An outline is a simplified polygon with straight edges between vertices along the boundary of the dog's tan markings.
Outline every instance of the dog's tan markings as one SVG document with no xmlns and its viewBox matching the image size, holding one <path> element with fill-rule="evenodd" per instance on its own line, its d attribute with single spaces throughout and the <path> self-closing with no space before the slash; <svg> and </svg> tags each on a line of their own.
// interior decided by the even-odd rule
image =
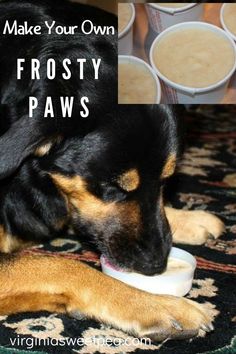
<svg viewBox="0 0 236 354">
<path fill-rule="evenodd" d="M 56 184 L 62 192 L 68 199 L 69 204 L 74 206 L 80 213 L 82 217 L 93 220 L 106 218 L 110 214 L 115 213 L 115 203 L 110 203 L 102 201 L 87 190 L 86 183 L 80 176 L 68 177 L 63 176 L 58 174 L 52 174 L 51 176 Z"/>
<path fill-rule="evenodd" d="M 128 192 L 129 192 L 133 191 L 137 189 L 140 183 L 140 177 L 138 172 L 137 169 L 130 169 L 122 174 L 122 175 L 118 177 L 117 182 L 120 187 L 124 190 Z"/>
<path fill-rule="evenodd" d="M 53 312 L 62 313 L 66 312 L 65 308 L 66 300 L 64 295 L 52 294 L 47 294 L 40 292 L 36 293 L 24 293 L 16 294 L 10 297 L 6 297 L 2 298 L 0 296 L 1 301 L 0 306 L 0 313 L 5 313 L 6 315 L 14 313 L 23 312 L 41 311 L 42 310 Z"/>
<path fill-rule="evenodd" d="M 132 333 L 138 336 L 149 335 L 160 341 L 167 337 L 180 338 L 196 335 L 201 327 L 209 331 L 211 324 L 211 318 L 201 305 L 187 299 L 163 295 L 153 295 L 136 289 L 103 274 L 75 260 L 58 257 L 19 255 L 7 262 L 0 264 L 0 316 L 19 312 L 45 310 L 53 312 L 55 311 L 69 313 L 76 317 L 77 313 L 92 318 L 98 319 L 113 326 Z M 127 299 L 133 299 L 129 303 Z"/>
<path fill-rule="evenodd" d="M 78 211 L 81 217 L 87 220 L 91 220 L 95 222 L 103 222 L 107 219 L 112 218 L 119 218 L 120 221 L 129 226 L 139 227 L 140 221 L 140 210 L 138 204 L 134 202 L 125 202 L 121 203 L 111 202 L 105 202 L 98 198 L 88 191 L 86 183 L 80 176 L 70 177 L 66 177 L 59 174 L 50 174 L 55 183 L 62 192 L 66 197 L 68 201 L 69 207 L 72 206 L 71 210 L 72 214 L 74 208 Z M 127 215 L 129 216 L 127 219 Z"/>
<path fill-rule="evenodd" d="M 161 178 L 167 178 L 171 176 L 174 172 L 176 167 L 176 155 L 174 154 L 170 154 L 165 163 L 161 176 Z"/>
<path fill-rule="evenodd" d="M 5 252 L 3 253 L 7 252 L 8 246 L 8 239 L 6 234 L 2 226 L 0 226 L 0 252 Z"/>
<path fill-rule="evenodd" d="M 45 144 L 40 146 L 34 151 L 34 155 L 39 156 L 37 157 L 41 157 L 49 153 L 50 150 L 53 144 L 52 142 L 49 142 Z"/>
<path fill-rule="evenodd" d="M 4 253 L 8 253 L 22 249 L 27 247 L 33 244 L 32 242 L 25 242 L 14 236 L 7 233 L 1 225 L 0 227 L 0 252 Z"/>
<path fill-rule="evenodd" d="M 2 226 L 0 226 L 0 252 L 7 253 L 11 251 L 11 246 L 10 248 L 11 240 L 11 239 L 8 234 L 7 234 Z"/>
<path fill-rule="evenodd" d="M 62 141 L 63 137 L 59 135 L 58 136 L 52 137 L 50 141 L 46 142 L 39 146 L 35 149 L 34 154 L 36 156 L 41 157 L 49 153 L 53 145 L 58 143 Z"/>
<path fill-rule="evenodd" d="M 165 207 L 166 215 L 170 225 L 173 236 L 173 241 L 176 243 L 199 245 L 203 244 L 210 238 L 217 238 L 224 233 L 225 227 L 223 223 L 220 219 L 213 215 L 207 212 L 199 210 L 195 211 L 177 210 L 169 207 Z"/>
</svg>

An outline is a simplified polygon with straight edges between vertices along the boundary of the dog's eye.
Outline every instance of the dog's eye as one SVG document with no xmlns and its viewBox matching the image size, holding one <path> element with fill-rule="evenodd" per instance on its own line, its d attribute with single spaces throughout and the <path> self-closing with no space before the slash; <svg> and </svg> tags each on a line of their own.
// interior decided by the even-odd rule
<svg viewBox="0 0 236 354">
<path fill-rule="evenodd" d="M 106 183 L 101 183 L 100 186 L 99 191 L 100 189 L 99 197 L 105 201 L 122 201 L 126 199 L 127 194 L 118 187 L 118 186 Z"/>
<path fill-rule="evenodd" d="M 126 196 L 126 194 L 122 191 L 120 191 L 117 187 L 113 186 L 109 186 L 111 187 L 106 187 L 103 191 L 102 195 L 102 199 L 106 201 L 121 201 L 125 200 Z"/>
<path fill-rule="evenodd" d="M 97 197 L 102 200 L 106 202 L 119 202 L 125 200 L 127 196 L 127 193 L 114 183 L 110 182 L 102 182 L 98 183 L 91 183 L 89 188 L 91 192 L 92 193 Z"/>
</svg>

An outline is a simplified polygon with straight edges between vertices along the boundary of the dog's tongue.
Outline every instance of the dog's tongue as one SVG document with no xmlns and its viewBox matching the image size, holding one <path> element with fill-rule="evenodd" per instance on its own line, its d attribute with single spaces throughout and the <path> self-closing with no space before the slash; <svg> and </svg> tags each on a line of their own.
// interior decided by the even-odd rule
<svg viewBox="0 0 236 354">
<path fill-rule="evenodd" d="M 117 271 L 122 271 L 122 269 L 121 269 L 117 266 L 112 264 L 104 255 L 102 255 L 103 263 L 108 267 Z"/>
</svg>

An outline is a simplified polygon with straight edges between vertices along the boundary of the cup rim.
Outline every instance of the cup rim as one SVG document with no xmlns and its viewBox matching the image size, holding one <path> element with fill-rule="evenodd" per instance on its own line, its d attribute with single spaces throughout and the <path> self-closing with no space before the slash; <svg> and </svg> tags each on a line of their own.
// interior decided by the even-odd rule
<svg viewBox="0 0 236 354">
<path fill-rule="evenodd" d="M 125 27 L 120 33 L 118 31 L 118 39 L 119 39 L 125 36 L 126 33 L 128 33 L 133 25 L 135 18 L 136 13 L 135 12 L 135 7 L 133 3 L 125 3 L 130 6 L 132 10 L 132 14 L 130 19 L 128 23 Z M 119 13 L 118 11 L 118 15 L 119 17 Z"/>
<path fill-rule="evenodd" d="M 220 21 L 223 28 L 234 40 L 236 43 L 236 34 L 234 34 L 230 31 L 225 23 L 224 18 L 224 12 L 226 5 L 229 5 L 233 3 L 225 3 L 221 6 L 220 15 Z"/>
<path fill-rule="evenodd" d="M 189 3 L 186 5 L 182 7 L 178 8 L 165 7 L 157 4 L 158 3 L 147 3 L 146 6 L 149 6 L 166 13 L 174 15 L 176 13 L 180 13 L 188 10 L 198 5 L 202 5 L 201 4 L 197 3 Z"/>
<path fill-rule="evenodd" d="M 167 85 L 172 87 L 177 90 L 187 93 L 194 96 L 195 94 L 208 92 L 214 90 L 219 87 L 225 84 L 231 77 L 236 69 L 236 44 L 228 33 L 219 27 L 206 22 L 192 21 L 181 23 L 169 27 L 159 34 L 154 40 L 151 46 L 149 54 L 149 59 L 152 67 L 157 74 L 159 78 L 161 78 Z M 153 54 L 155 46 L 167 33 L 172 32 L 179 28 L 190 28 L 196 27 L 208 28 L 216 32 L 220 32 L 231 44 L 234 51 L 235 60 L 231 70 L 229 72 L 225 77 L 216 83 L 210 85 L 206 87 L 197 88 L 189 86 L 185 86 L 174 82 L 169 79 L 159 71 L 154 62 L 153 58 Z"/>
<path fill-rule="evenodd" d="M 148 63 L 138 57 L 131 55 L 118 55 L 118 66 L 120 60 L 125 61 L 132 61 L 140 64 L 145 66 L 148 70 L 154 79 L 156 84 L 156 92 L 155 103 L 152 104 L 159 104 L 161 100 L 161 85 L 159 79 L 154 70 Z"/>
</svg>

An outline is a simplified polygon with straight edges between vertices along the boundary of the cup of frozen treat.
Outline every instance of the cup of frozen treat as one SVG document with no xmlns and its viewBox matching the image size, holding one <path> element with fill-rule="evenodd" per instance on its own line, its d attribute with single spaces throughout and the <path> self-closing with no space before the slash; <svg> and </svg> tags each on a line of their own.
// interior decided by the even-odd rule
<svg viewBox="0 0 236 354">
<path fill-rule="evenodd" d="M 236 4 L 234 3 L 226 3 L 222 5 L 220 15 L 221 24 L 225 31 L 236 41 Z"/>
<path fill-rule="evenodd" d="M 203 14 L 203 4 L 191 3 L 148 3 L 145 5 L 150 25 L 155 32 L 160 33 L 164 30 L 173 25 L 184 22 L 195 21 L 201 21 Z"/>
<path fill-rule="evenodd" d="M 113 265 L 102 255 L 100 259 L 103 272 L 108 275 L 132 286 L 150 293 L 157 294 L 167 294 L 177 296 L 184 296 L 189 292 L 192 286 L 193 278 L 196 265 L 196 260 L 190 253 L 178 248 L 172 247 L 171 251 L 168 258 L 167 267 L 164 273 L 152 276 L 147 276 L 139 273 L 126 271 L 119 268 Z"/>
<path fill-rule="evenodd" d="M 165 103 L 202 104 L 208 104 L 221 103 L 226 92 L 229 81 L 236 69 L 236 47 L 235 43 L 227 33 L 218 27 L 204 22 L 187 22 L 172 26 L 161 33 L 154 41 L 150 50 L 150 62 L 156 73 L 162 81 L 162 91 Z"/>
<path fill-rule="evenodd" d="M 135 8 L 133 4 L 131 3 L 119 3 L 118 6 L 118 52 L 119 54 L 128 55 L 132 53 L 133 49 L 133 26 L 135 18 Z"/>
<path fill-rule="evenodd" d="M 153 69 L 144 61 L 139 58 L 132 56 L 127 56 L 119 55 L 118 62 L 118 104 L 156 104 L 160 103 L 161 97 L 161 88 L 159 80 Z"/>
</svg>

